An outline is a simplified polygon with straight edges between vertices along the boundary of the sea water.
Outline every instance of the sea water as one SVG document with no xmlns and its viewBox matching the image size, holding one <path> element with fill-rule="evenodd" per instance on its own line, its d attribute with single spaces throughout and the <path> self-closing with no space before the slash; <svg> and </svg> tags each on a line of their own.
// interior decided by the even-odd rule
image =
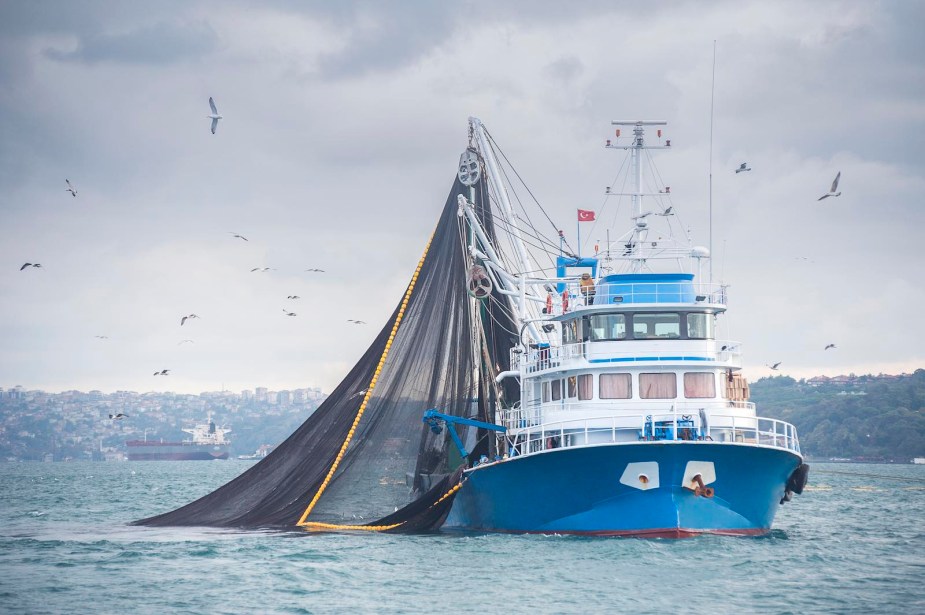
<svg viewBox="0 0 925 615">
<path fill-rule="evenodd" d="M 241 461 L 190 462 L 56 463 L 0 464 L 0 613 L 388 613 L 811 613 L 925 613 L 925 466 L 899 465 L 813 464 L 809 488 L 780 510 L 770 536 L 753 538 L 708 536 L 676 540 L 522 535 L 460 535 L 312 534 L 234 531 L 203 528 L 148 528 L 128 526 L 130 521 L 175 508 L 211 491 L 252 465 Z"/>
</svg>

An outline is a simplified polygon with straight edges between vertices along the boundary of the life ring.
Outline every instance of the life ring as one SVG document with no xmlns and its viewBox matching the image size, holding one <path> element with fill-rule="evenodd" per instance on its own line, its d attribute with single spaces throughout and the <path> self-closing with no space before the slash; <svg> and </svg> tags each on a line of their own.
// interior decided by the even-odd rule
<svg viewBox="0 0 925 615">
<path fill-rule="evenodd" d="M 547 295 L 546 302 L 546 314 L 552 314 L 553 308 L 553 299 L 552 294 L 550 291 Z"/>
<path fill-rule="evenodd" d="M 563 313 L 567 312 L 569 305 L 569 292 L 566 288 L 562 294 L 562 309 Z"/>
</svg>

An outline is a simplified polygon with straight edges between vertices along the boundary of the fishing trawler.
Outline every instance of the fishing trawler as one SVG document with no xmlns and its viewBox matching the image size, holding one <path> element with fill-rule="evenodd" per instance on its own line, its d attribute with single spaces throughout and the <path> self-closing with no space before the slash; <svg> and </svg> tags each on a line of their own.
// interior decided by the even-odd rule
<svg viewBox="0 0 925 615">
<path fill-rule="evenodd" d="M 808 477 L 795 428 L 786 422 L 758 417 L 741 372 L 741 345 L 716 334 L 727 308 L 727 287 L 701 275 L 710 250 L 694 245 L 678 221 L 679 213 L 649 160 L 649 150 L 670 150 L 670 140 L 661 138 L 663 122 L 621 121 L 607 148 L 625 152 L 629 190 L 606 188 L 601 211 L 628 201 L 629 230 L 597 244 L 591 255 L 582 257 L 580 243 L 572 249 L 560 229 L 546 235 L 531 223 L 526 203 L 510 180 L 521 177 L 478 119 L 469 118 L 469 141 L 433 232 L 399 302 L 366 351 L 316 411 L 276 449 L 230 482 L 184 507 L 136 521 L 140 525 L 176 525 L 382 532 L 466 531 L 679 537 L 705 533 L 750 535 L 768 532 L 778 507 L 802 490 Z M 578 220 L 593 220 L 596 212 L 586 209 Z M 657 137 L 647 143 L 646 130 L 655 127 Z"/>
<path fill-rule="evenodd" d="M 606 149 L 625 151 L 632 190 L 623 194 L 606 187 L 605 200 L 631 200 L 630 230 L 596 247 L 592 256 L 561 252 L 556 259 L 556 275 L 536 278 L 522 272 L 538 271 L 527 251 L 489 136 L 478 119 L 470 118 L 470 146 L 460 160 L 459 179 L 469 187 L 488 179 L 511 249 L 502 251 L 492 244 L 467 195 L 458 196 L 459 214 L 469 226 L 470 292 L 479 301 L 493 288 L 508 298 L 520 328 L 520 344 L 510 350 L 510 369 L 497 375 L 496 383 L 517 382 L 519 401 L 497 409 L 493 426 L 432 413 L 426 418 L 437 429 L 472 424 L 494 434 L 495 448 L 466 470 L 443 530 L 680 537 L 704 533 L 750 535 L 768 533 L 778 507 L 803 490 L 808 474 L 793 424 L 758 416 L 741 371 L 742 343 L 717 338 L 718 325 L 727 309 L 727 286 L 702 279 L 702 263 L 711 257 L 708 248 L 693 245 L 678 223 L 669 187 L 644 185 L 644 169 L 651 168 L 650 150 L 670 150 L 670 140 L 662 138 L 663 121 L 615 121 L 616 137 L 606 141 Z M 579 220 L 596 218 L 593 211 L 579 211 Z M 657 137 L 650 142 L 645 131 L 657 127 Z"/>
<path fill-rule="evenodd" d="M 191 438 L 176 442 L 165 442 L 161 440 L 132 440 L 126 442 L 128 461 L 150 461 L 217 460 L 224 460 L 229 458 L 230 441 L 226 436 L 231 430 L 227 428 L 216 426 L 210 413 L 206 423 L 198 424 L 191 428 L 184 428 L 183 431 L 191 435 Z"/>
</svg>

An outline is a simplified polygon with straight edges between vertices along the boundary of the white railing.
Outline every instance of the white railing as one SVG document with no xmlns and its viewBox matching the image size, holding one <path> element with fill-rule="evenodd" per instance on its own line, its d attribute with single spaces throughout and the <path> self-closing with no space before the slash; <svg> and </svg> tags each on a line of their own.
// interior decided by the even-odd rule
<svg viewBox="0 0 925 615">
<path fill-rule="evenodd" d="M 698 414 L 685 414 L 682 410 L 676 409 L 672 412 L 642 415 L 601 416 L 540 423 L 533 423 L 525 415 L 520 423 L 512 413 L 502 423 L 509 429 L 506 435 L 510 453 L 516 456 L 569 447 L 647 442 L 682 441 L 708 441 L 725 444 L 750 444 L 784 449 L 800 453 L 800 447 L 795 427 L 783 421 L 769 418 L 710 414 L 705 425 Z"/>
<path fill-rule="evenodd" d="M 651 339 L 649 340 L 625 340 L 610 342 L 581 342 L 544 348 L 530 348 L 525 352 L 521 346 L 511 350 L 511 369 L 516 370 L 523 366 L 527 372 L 538 372 L 553 368 L 560 369 L 567 363 L 580 358 L 597 365 L 614 364 L 625 364 L 645 362 L 677 362 L 688 357 L 690 361 L 731 363 L 741 355 L 741 343 L 732 341 L 720 340 L 703 340 Z M 669 348 L 653 348 L 645 343 L 671 341 L 673 345 Z M 594 351 L 595 344 L 607 344 L 611 348 L 606 351 Z M 626 345 L 624 351 L 612 351 L 614 344 Z"/>
<path fill-rule="evenodd" d="M 601 416 L 607 418 L 614 416 L 615 401 L 619 403 L 620 417 L 627 413 L 640 416 L 677 414 L 682 415 L 700 415 L 701 410 L 710 415 L 725 408 L 742 410 L 751 417 L 755 417 L 756 407 L 753 402 L 721 400 L 696 400 L 682 401 L 666 400 L 661 403 L 653 403 L 653 400 L 628 400 L 562 401 L 564 400 L 542 402 L 534 400 L 526 405 L 503 410 L 500 416 L 499 424 L 510 430 L 544 424 L 544 417 L 551 415 L 557 416 L 572 414 L 583 416 Z M 747 417 L 739 415 L 743 419 Z"/>
<path fill-rule="evenodd" d="M 673 304 L 726 305 L 728 286 L 712 283 L 658 282 L 638 282 L 616 283 L 598 283 L 594 288 L 594 306 L 607 305 L 642 304 Z M 588 305 L 588 299 L 578 282 L 567 282 L 566 287 L 569 293 L 569 311 Z M 562 300 L 554 301 L 553 314 L 558 315 L 563 313 Z"/>
</svg>

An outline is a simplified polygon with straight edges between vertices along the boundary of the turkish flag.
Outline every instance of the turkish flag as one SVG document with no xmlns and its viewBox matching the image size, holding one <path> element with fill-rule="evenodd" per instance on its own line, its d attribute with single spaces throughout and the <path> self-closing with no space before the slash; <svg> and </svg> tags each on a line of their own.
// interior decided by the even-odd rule
<svg viewBox="0 0 925 615">
<path fill-rule="evenodd" d="M 595 221 L 595 212 L 590 210 L 578 209 L 578 221 L 580 222 Z"/>
</svg>

